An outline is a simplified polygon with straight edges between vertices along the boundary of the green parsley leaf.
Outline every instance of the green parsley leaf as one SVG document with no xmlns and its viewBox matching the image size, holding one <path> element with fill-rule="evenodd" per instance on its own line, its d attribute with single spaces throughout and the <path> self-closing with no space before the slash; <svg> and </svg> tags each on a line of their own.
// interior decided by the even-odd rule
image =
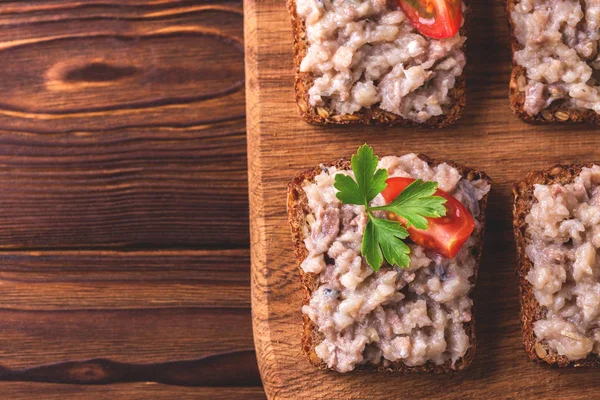
<svg viewBox="0 0 600 400">
<path fill-rule="evenodd" d="M 385 211 L 394 213 L 402 217 L 406 222 L 407 227 L 413 226 L 419 229 L 427 229 L 427 218 L 436 218 L 446 215 L 445 198 L 433 195 L 438 187 L 436 182 L 424 182 L 419 179 L 408 185 L 393 202 L 387 205 L 378 207 L 369 207 L 369 203 L 380 193 L 385 189 L 388 176 L 387 171 L 383 169 L 377 169 L 378 159 L 371 147 L 366 144 L 359 148 L 356 154 L 351 157 L 351 166 L 355 178 L 342 174 L 336 174 L 334 186 L 338 191 L 335 196 L 344 204 L 361 205 L 365 207 L 369 219 L 365 228 L 361 250 L 367 262 L 375 271 L 379 270 L 384 261 L 401 268 L 407 268 L 410 262 L 410 248 L 403 242 L 409 235 L 405 227 L 398 222 L 376 217 L 372 211 Z"/>
<path fill-rule="evenodd" d="M 407 227 L 414 225 L 415 228 L 423 230 L 428 227 L 426 217 L 434 218 L 438 218 L 446 215 L 446 209 L 444 205 L 447 200 L 440 196 L 433 196 L 438 186 L 437 182 L 428 181 L 424 182 L 420 179 L 417 179 L 402 191 L 398 197 L 390 204 L 380 207 L 371 208 L 371 210 L 384 210 L 395 214 L 405 219 Z"/>
<path fill-rule="evenodd" d="M 350 204 L 363 205 L 368 208 L 368 203 L 374 199 L 386 187 L 387 171 L 383 169 L 377 170 L 378 158 L 374 153 L 371 147 L 366 144 L 359 148 L 356 154 L 352 156 L 351 161 L 352 171 L 354 172 L 355 180 L 348 176 L 341 174 L 336 174 L 334 186 L 339 192 L 336 194 L 337 198 L 345 204 Z"/>
<path fill-rule="evenodd" d="M 401 240 L 407 238 L 409 235 L 406 229 L 398 222 L 376 218 L 369 213 L 369 220 L 365 229 L 362 246 L 362 252 L 367 262 L 375 272 L 379 270 L 383 261 L 382 254 L 386 261 L 391 265 L 395 265 L 402 268 L 408 266 L 410 262 L 409 254 L 411 249 Z"/>
<path fill-rule="evenodd" d="M 354 179 L 347 175 L 341 174 L 335 174 L 335 179 L 334 186 L 338 191 L 335 196 L 344 204 L 365 205 L 365 198 L 362 196 L 361 191 L 358 185 Z"/>
<path fill-rule="evenodd" d="M 362 244 L 361 250 L 362 254 L 367 262 L 376 273 L 380 268 L 383 262 L 383 257 L 381 249 L 379 245 L 378 238 L 378 231 L 376 225 L 372 221 L 369 213 L 369 220 L 365 227 Z"/>
</svg>

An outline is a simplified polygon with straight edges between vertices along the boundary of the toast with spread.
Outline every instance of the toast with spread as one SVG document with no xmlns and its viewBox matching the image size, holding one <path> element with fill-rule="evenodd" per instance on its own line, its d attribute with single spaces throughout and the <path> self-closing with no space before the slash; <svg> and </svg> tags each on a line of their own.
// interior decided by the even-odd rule
<svg viewBox="0 0 600 400">
<path fill-rule="evenodd" d="M 596 250 L 600 243 L 597 233 L 597 218 L 600 214 L 600 167 L 592 164 L 582 165 L 557 165 L 542 171 L 533 171 L 513 187 L 514 201 L 514 231 L 517 253 L 523 339 L 526 352 L 531 359 L 561 367 L 572 366 L 600 366 L 598 351 L 599 338 L 595 332 L 600 322 L 598 317 L 600 278 L 596 269 Z"/>
<path fill-rule="evenodd" d="M 370 229 L 364 206 L 341 203 L 336 197 L 340 195 L 337 175 L 351 175 L 351 161 L 341 160 L 310 170 L 295 177 L 288 186 L 287 208 L 303 295 L 303 320 L 302 351 L 311 363 L 319 368 L 346 372 L 357 369 L 388 370 L 409 373 L 420 371 L 442 373 L 465 369 L 471 364 L 475 350 L 475 317 L 471 295 L 475 284 L 485 228 L 485 210 L 491 181 L 485 173 L 451 163 L 432 160 L 422 155 L 407 154 L 401 157 L 383 157 L 377 166 L 389 172 L 388 187 L 369 204 L 382 205 L 394 182 L 429 180 L 422 184 L 436 182 L 449 200 L 445 207 L 451 209 L 450 200 L 459 204 L 463 212 L 472 215 L 473 226 L 454 251 L 452 258 L 442 256 L 445 246 L 435 249 L 418 245 L 419 234 L 409 227 L 410 237 L 407 241 L 410 260 L 402 268 L 390 266 L 386 259 L 375 273 L 369 266 L 373 263 L 365 253 L 365 237 Z M 435 219 L 429 219 L 429 231 L 435 231 Z M 453 210 L 448 216 L 461 214 Z"/>
<path fill-rule="evenodd" d="M 583 122 L 600 124 L 600 86 L 597 81 L 600 70 L 600 57 L 598 51 L 598 42 L 600 38 L 600 5 L 591 0 L 507 0 L 507 12 L 511 35 L 512 61 L 513 67 L 511 75 L 509 93 L 511 107 L 515 114 L 527 122 L 538 123 Z"/>
<path fill-rule="evenodd" d="M 296 101 L 301 115 L 307 122 L 315 124 L 380 124 L 410 126 L 443 127 L 454 123 L 460 116 L 466 100 L 466 92 L 464 67 L 466 63 L 465 51 L 466 31 L 463 21 L 468 9 L 462 1 L 438 2 L 434 4 L 452 4 L 456 9 L 454 23 L 456 31 L 444 32 L 426 32 L 436 37 L 454 34 L 442 39 L 433 39 L 423 34 L 410 9 L 401 9 L 394 0 L 368 0 L 364 2 L 350 2 L 342 0 L 288 0 L 287 4 L 292 23 L 294 41 L 295 87 Z"/>
</svg>

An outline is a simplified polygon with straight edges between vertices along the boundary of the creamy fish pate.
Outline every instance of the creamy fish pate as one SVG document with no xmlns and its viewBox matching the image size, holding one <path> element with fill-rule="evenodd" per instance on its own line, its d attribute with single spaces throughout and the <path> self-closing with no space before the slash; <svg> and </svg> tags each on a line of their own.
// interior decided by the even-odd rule
<svg viewBox="0 0 600 400">
<path fill-rule="evenodd" d="M 600 57 L 598 51 L 598 44 L 600 37 L 600 0 L 518 0 L 511 14 L 515 37 L 522 49 L 514 53 L 514 61 L 526 69 L 526 79 L 518 84 L 525 96 L 524 109 L 529 115 L 535 115 L 556 101 L 561 101 L 570 107 L 588 109 L 600 114 L 600 86 L 598 82 L 600 67 Z"/>
<path fill-rule="evenodd" d="M 423 36 L 409 22 L 394 0 L 296 0 L 296 12 L 305 21 L 308 49 L 300 67 L 300 72 L 309 72 L 316 77 L 309 91 L 309 101 L 312 106 L 326 106 L 341 114 L 352 114 L 364 107 L 368 108 L 377 105 L 384 110 L 418 122 L 443 114 L 446 107 L 453 102 L 448 93 L 455 86 L 456 78 L 461 75 L 466 62 L 463 48 L 466 38 L 459 34 L 447 39 L 436 40 Z"/>
<path fill-rule="evenodd" d="M 532 284 L 535 297 L 545 312 L 545 316 L 534 323 L 534 332 L 538 340 L 547 343 L 550 348 L 571 360 L 586 358 L 590 354 L 600 354 L 600 267 L 597 255 L 600 244 L 600 166 L 595 165 L 590 168 L 584 168 L 572 184 L 535 185 L 534 196 L 537 202 L 532 205 L 530 214 L 525 217 L 527 242 L 526 253 L 533 265 L 526 278 Z"/>
<path fill-rule="evenodd" d="M 325 338 L 315 348 L 316 353 L 329 367 L 341 372 L 351 371 L 359 364 L 400 361 L 409 366 L 424 365 L 428 360 L 439 365 L 448 362 L 452 364 L 465 355 L 470 346 L 470 339 L 463 326 L 471 320 L 472 301 L 468 295 L 476 263 L 472 250 L 481 227 L 476 219 L 476 229 L 455 258 L 449 259 L 411 243 L 411 260 L 408 270 L 383 266 L 379 272 L 374 272 L 361 255 L 361 245 L 364 229 L 368 219 L 363 206 L 341 204 L 337 198 L 334 184 L 335 174 L 353 175 L 352 171 L 326 168 L 311 182 L 303 186 L 310 210 L 308 218 L 310 228 L 306 231 L 305 242 L 309 254 L 300 266 L 305 272 L 318 274 L 319 283 L 308 304 L 301 309 L 312 321 Z M 409 177 L 438 182 L 439 188 L 451 194 L 464 205 L 475 218 L 480 214 L 479 201 L 491 188 L 485 180 L 470 181 L 463 179 L 457 170 L 445 163 L 432 167 L 413 153 L 400 157 L 384 157 L 379 161 L 378 168 L 386 169 L 390 177 Z M 381 193 L 373 200 L 372 205 L 383 205 Z"/>
</svg>

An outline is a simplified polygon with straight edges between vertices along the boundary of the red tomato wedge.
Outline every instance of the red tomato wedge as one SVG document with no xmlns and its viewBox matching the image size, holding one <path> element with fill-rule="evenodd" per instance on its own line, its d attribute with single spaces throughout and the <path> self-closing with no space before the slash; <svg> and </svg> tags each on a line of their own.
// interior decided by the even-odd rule
<svg viewBox="0 0 600 400">
<path fill-rule="evenodd" d="M 435 195 L 443 197 L 448 201 L 444 204 L 447 210 L 446 216 L 439 218 L 427 218 L 428 222 L 428 228 L 424 230 L 417 229 L 413 226 L 407 228 L 412 241 L 426 248 L 434 250 L 443 256 L 449 258 L 453 258 L 457 254 L 473 231 L 475 226 L 474 220 L 472 216 L 462 203 L 443 190 L 437 189 Z M 411 178 L 396 177 L 387 179 L 387 187 L 383 190 L 382 195 L 387 204 L 391 202 L 409 185 L 416 180 Z M 393 219 L 405 224 L 403 219 L 392 213 L 388 213 L 388 218 Z"/>
<path fill-rule="evenodd" d="M 413 26 L 424 35 L 436 39 L 440 39 L 452 37 L 458 32 L 462 23 L 463 16 L 462 9 L 462 0 L 397 0 L 399 5 Z"/>
</svg>

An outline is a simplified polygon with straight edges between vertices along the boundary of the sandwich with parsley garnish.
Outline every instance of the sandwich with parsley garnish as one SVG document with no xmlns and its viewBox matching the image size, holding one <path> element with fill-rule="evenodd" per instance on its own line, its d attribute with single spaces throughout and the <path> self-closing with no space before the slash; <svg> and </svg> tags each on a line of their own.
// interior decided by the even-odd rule
<svg viewBox="0 0 600 400">
<path fill-rule="evenodd" d="M 407 373 L 420 371 L 447 372 L 466 368 L 472 360 L 475 348 L 475 329 L 473 303 L 470 295 L 475 284 L 482 243 L 485 218 L 484 213 L 491 181 L 485 173 L 447 162 L 436 161 L 422 155 L 387 156 L 379 159 L 368 145 L 363 145 L 351 159 L 320 166 L 297 176 L 288 186 L 288 213 L 304 295 L 302 311 L 304 324 L 302 350 L 312 364 L 320 368 L 346 372 L 358 369 L 393 370 Z"/>
</svg>

